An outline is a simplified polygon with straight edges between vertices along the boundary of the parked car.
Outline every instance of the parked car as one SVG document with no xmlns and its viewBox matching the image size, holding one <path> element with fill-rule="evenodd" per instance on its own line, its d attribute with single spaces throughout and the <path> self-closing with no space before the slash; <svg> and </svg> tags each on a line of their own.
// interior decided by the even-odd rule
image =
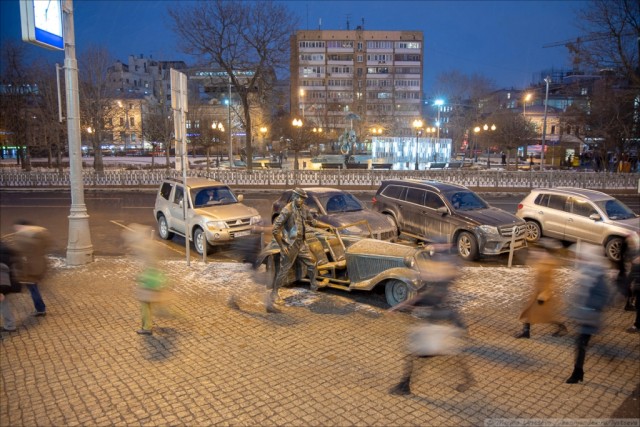
<svg viewBox="0 0 640 427">
<path fill-rule="evenodd" d="M 579 240 L 603 246 L 607 256 L 614 261 L 619 261 L 622 243 L 627 233 L 640 231 L 640 221 L 638 216 L 622 202 L 611 196 L 601 192 L 592 190 L 566 187 L 554 188 L 534 189 L 518 204 L 516 216 L 525 220 L 527 229 L 526 238 L 529 242 L 534 242 L 544 236 L 550 237 L 569 242 L 575 242 Z"/>
<path fill-rule="evenodd" d="M 185 191 L 182 181 L 172 178 L 166 178 L 160 185 L 156 198 L 154 209 L 154 216 L 158 224 L 158 231 L 161 238 L 167 240 L 172 238 L 175 233 L 183 236 L 188 235 L 190 241 L 194 242 L 195 249 L 200 255 L 205 251 L 205 245 L 221 245 L 230 243 L 236 239 L 251 235 L 252 226 L 260 224 L 261 218 L 257 210 L 242 203 L 243 195 L 236 196 L 226 184 L 202 178 L 187 178 L 187 191 Z M 183 212 L 186 194 L 186 220 Z"/>
<path fill-rule="evenodd" d="M 397 236 L 395 224 L 389 221 L 388 217 L 365 207 L 361 201 L 352 194 L 339 189 L 322 187 L 304 188 L 309 196 L 304 202 L 318 220 L 335 227 L 340 227 L 346 224 L 352 224 L 352 226 L 343 230 L 343 234 L 367 236 L 371 233 L 375 239 L 394 241 Z M 272 223 L 285 205 L 291 200 L 292 190 L 287 190 L 272 204 Z M 360 221 L 366 219 L 366 224 Z"/>
<path fill-rule="evenodd" d="M 430 257 L 430 249 L 411 246 L 348 234 L 342 234 L 345 230 L 360 226 L 359 224 L 347 224 L 329 231 L 307 227 L 306 242 L 318 261 L 318 272 L 316 279 L 321 287 L 329 287 L 347 291 L 358 290 L 368 291 L 378 287 L 384 287 L 386 299 L 389 305 L 393 306 L 415 296 L 424 283 L 420 278 L 424 277 L 427 267 L 424 261 Z M 268 280 L 274 281 L 280 266 L 280 247 L 273 239 L 259 254 L 256 261 L 256 268 L 265 268 L 268 275 Z M 295 263 L 295 268 L 290 269 L 286 284 L 290 284 L 300 281 L 310 281 L 302 263 Z"/>
<path fill-rule="evenodd" d="M 513 244 L 514 251 L 526 247 L 525 234 L 525 222 L 512 214 L 500 209 L 490 206 L 478 195 L 464 186 L 434 181 L 412 179 L 383 181 L 373 199 L 373 208 L 379 212 L 388 216 L 395 223 L 399 234 L 413 238 L 419 241 L 434 242 L 445 242 L 455 244 L 458 253 L 464 260 L 475 260 L 480 255 L 496 255 L 509 252 Z"/>
</svg>

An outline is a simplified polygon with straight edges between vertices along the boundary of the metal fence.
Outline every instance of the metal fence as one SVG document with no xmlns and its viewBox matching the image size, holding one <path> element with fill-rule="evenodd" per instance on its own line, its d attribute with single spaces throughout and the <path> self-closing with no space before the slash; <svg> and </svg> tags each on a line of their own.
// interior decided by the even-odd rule
<svg viewBox="0 0 640 427">
<path fill-rule="evenodd" d="M 368 190 L 377 189 L 383 180 L 408 178 L 434 180 L 454 183 L 473 188 L 498 191 L 517 190 L 525 190 L 532 188 L 566 186 L 611 191 L 619 190 L 632 191 L 640 191 L 640 173 L 581 172 L 571 171 L 505 171 L 456 169 L 415 171 L 377 170 L 328 170 L 324 171 L 302 170 L 255 170 L 250 172 L 245 170 L 214 169 L 208 172 L 194 169 L 188 172 L 188 176 L 205 177 L 223 182 L 233 187 L 250 188 L 280 189 L 295 186 L 334 186 Z M 138 170 L 106 170 L 101 173 L 84 169 L 83 174 L 84 187 L 88 189 L 114 188 L 127 189 L 155 188 L 167 176 L 181 178 L 181 173 L 172 169 Z M 0 188 L 62 189 L 70 187 L 70 177 L 68 169 L 61 172 L 48 169 L 39 169 L 26 172 L 16 168 L 1 168 L 0 173 Z"/>
</svg>

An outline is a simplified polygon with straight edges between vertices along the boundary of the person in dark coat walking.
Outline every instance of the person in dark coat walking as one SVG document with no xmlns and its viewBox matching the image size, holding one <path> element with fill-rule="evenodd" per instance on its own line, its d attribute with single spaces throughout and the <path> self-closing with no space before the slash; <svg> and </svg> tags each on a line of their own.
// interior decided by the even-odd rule
<svg viewBox="0 0 640 427">
<path fill-rule="evenodd" d="M 608 301 L 609 293 L 606 278 L 605 259 L 602 252 L 602 247 L 586 243 L 582 243 L 578 249 L 577 256 L 579 260 L 577 288 L 574 297 L 573 307 L 570 312 L 570 316 L 578 326 L 578 335 L 576 339 L 574 370 L 565 383 L 571 384 L 582 382 L 584 377 L 584 364 L 586 356 L 586 350 L 592 335 L 596 334 L 601 326 L 603 311 Z"/>
<path fill-rule="evenodd" d="M 42 227 L 34 225 L 25 220 L 20 220 L 14 223 L 14 244 L 20 258 L 19 276 L 18 280 L 27 286 L 33 301 L 35 310 L 34 316 L 46 316 L 46 306 L 40 293 L 38 285 L 45 276 L 48 269 L 48 264 L 46 256 L 51 244 L 51 239 L 48 230 Z"/>
<path fill-rule="evenodd" d="M 12 305 L 12 298 L 11 294 L 21 292 L 21 286 L 14 274 L 18 258 L 17 253 L 8 246 L 4 242 L 0 241 L 0 309 L 3 325 L 2 330 L 8 332 L 16 331 L 15 318 Z"/>
<path fill-rule="evenodd" d="M 424 317 L 424 323 L 413 330 L 409 336 L 408 353 L 405 357 L 402 377 L 399 383 L 390 389 L 389 393 L 396 395 L 406 395 L 411 394 L 410 384 L 415 362 L 421 358 L 427 359 L 440 355 L 451 354 L 457 352 L 459 333 L 466 331 L 466 326 L 457 311 L 446 304 L 450 286 L 456 279 L 458 272 L 457 260 L 446 253 L 451 247 L 447 244 L 432 245 L 432 258 L 424 261 L 427 265 L 420 270 L 427 273 L 420 279 L 425 282 L 421 292 L 415 297 L 393 307 L 390 311 L 393 312 L 407 307 L 412 311 L 427 309 Z M 460 359 L 456 364 L 463 370 L 464 382 L 455 389 L 460 392 L 467 391 L 475 382 L 473 377 L 464 360 Z M 420 327 L 428 327 L 420 334 Z"/>
</svg>

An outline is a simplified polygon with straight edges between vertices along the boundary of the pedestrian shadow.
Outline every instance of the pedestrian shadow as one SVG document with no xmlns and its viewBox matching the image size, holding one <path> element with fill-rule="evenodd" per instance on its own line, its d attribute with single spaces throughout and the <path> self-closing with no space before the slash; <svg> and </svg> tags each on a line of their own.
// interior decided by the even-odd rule
<svg viewBox="0 0 640 427">
<path fill-rule="evenodd" d="M 510 347 L 506 349 L 502 347 L 476 341 L 471 339 L 463 349 L 463 353 L 477 357 L 499 364 L 516 368 L 523 368 L 539 366 L 540 362 L 535 358 L 530 357 L 521 350 Z"/>
<path fill-rule="evenodd" d="M 294 326 L 301 323 L 299 320 L 292 316 L 284 310 L 282 306 L 275 307 L 279 311 L 276 313 L 270 313 L 266 312 L 265 305 L 261 303 L 248 302 L 238 298 L 230 298 L 227 302 L 227 308 L 246 317 L 257 320 L 270 323 L 279 326 Z"/>
<path fill-rule="evenodd" d="M 159 361 L 167 359 L 177 354 L 176 345 L 179 335 L 178 331 L 176 329 L 168 327 L 154 327 L 153 331 L 153 335 L 141 335 L 142 340 L 142 352 L 144 359 L 152 361 Z"/>
</svg>

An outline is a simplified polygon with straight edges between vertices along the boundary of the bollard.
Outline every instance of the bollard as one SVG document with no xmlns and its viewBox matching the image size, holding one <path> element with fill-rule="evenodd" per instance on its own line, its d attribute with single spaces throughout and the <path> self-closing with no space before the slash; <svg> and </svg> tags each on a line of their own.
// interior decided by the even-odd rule
<svg viewBox="0 0 640 427">
<path fill-rule="evenodd" d="M 511 268 L 512 264 L 513 256 L 515 249 L 514 247 L 517 230 L 518 226 L 514 226 L 512 230 L 512 234 L 510 248 L 508 262 L 508 268 Z"/>
</svg>

